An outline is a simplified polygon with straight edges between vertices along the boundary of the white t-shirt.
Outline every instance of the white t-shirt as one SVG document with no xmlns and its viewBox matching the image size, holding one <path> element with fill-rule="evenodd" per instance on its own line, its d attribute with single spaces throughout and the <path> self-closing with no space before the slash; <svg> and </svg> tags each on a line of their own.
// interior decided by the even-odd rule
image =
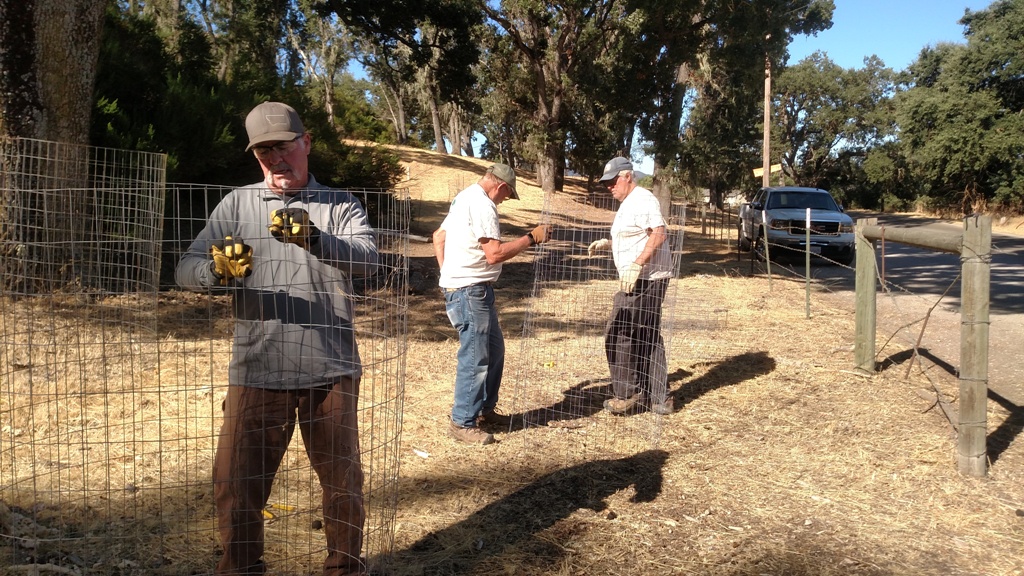
<svg viewBox="0 0 1024 576">
<path fill-rule="evenodd" d="M 638 258 L 645 248 L 648 238 L 647 230 L 667 225 L 662 215 L 659 200 L 647 189 L 637 186 L 623 200 L 615 216 L 611 229 L 612 249 L 615 265 L 620 274 L 633 262 Z M 640 277 L 644 279 L 655 279 L 670 278 L 672 274 L 669 240 L 665 240 L 642 270 Z"/>
<path fill-rule="evenodd" d="M 479 283 L 496 281 L 501 273 L 502 263 L 488 265 L 480 240 L 485 238 L 495 240 L 501 239 L 497 207 L 479 184 L 473 184 L 458 194 L 452 202 L 448 214 L 440 226 L 445 232 L 444 260 L 440 272 L 439 286 L 448 289 L 455 289 Z"/>
</svg>

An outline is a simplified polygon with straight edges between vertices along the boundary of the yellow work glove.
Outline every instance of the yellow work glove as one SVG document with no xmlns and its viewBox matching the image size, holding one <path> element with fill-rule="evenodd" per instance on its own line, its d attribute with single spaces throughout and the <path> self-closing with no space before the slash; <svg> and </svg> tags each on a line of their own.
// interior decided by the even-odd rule
<svg viewBox="0 0 1024 576">
<path fill-rule="evenodd" d="M 611 244 L 610 240 L 606 238 L 602 238 L 591 243 L 588 248 L 588 256 L 593 257 L 597 252 L 602 251 L 607 251 L 611 249 Z"/>
<path fill-rule="evenodd" d="M 310 220 L 309 215 L 303 208 L 284 208 L 271 212 L 271 223 L 268 228 L 272 235 L 279 241 L 298 245 L 307 250 L 318 242 L 320 232 Z"/>
<path fill-rule="evenodd" d="M 231 279 L 248 277 L 252 272 L 252 247 L 244 243 L 243 239 L 226 236 L 224 240 L 216 242 L 211 245 L 211 252 L 212 260 L 211 269 L 218 280 L 221 286 L 226 286 Z"/>
<path fill-rule="evenodd" d="M 632 293 L 642 270 L 642 266 L 632 261 L 622 272 L 620 278 L 620 290 L 627 293 Z"/>
<path fill-rule="evenodd" d="M 537 225 L 528 235 L 531 240 L 531 244 L 541 244 L 545 242 L 549 239 L 550 231 L 550 227 L 547 225 Z"/>
</svg>

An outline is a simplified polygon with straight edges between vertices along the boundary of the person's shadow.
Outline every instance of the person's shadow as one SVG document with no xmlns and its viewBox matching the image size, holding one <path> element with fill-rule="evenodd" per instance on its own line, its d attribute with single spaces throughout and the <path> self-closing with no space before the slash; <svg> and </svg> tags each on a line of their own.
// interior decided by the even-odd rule
<svg viewBox="0 0 1024 576">
<path fill-rule="evenodd" d="M 608 509 L 607 497 L 633 486 L 635 492 L 629 502 L 636 503 L 653 501 L 662 491 L 663 469 L 669 454 L 661 450 L 650 450 L 629 457 L 592 461 L 559 470 L 541 477 L 527 486 L 497 501 L 487 505 L 460 522 L 428 534 L 404 549 L 395 552 L 389 560 L 393 565 L 402 567 L 403 573 L 428 574 L 474 574 L 480 563 L 512 546 L 517 546 L 581 509 L 603 512 Z M 557 545 L 543 551 L 543 557 L 550 560 L 564 552 Z"/>
<path fill-rule="evenodd" d="M 511 415 L 511 423 L 506 432 L 513 432 L 536 426 L 545 426 L 571 428 L 581 426 L 586 419 L 603 410 L 603 400 L 612 397 L 610 380 L 606 378 L 599 380 L 584 380 L 564 390 L 562 399 L 556 403 Z M 669 396 L 673 398 L 676 412 L 685 409 L 685 404 L 712 390 L 738 384 L 773 371 L 776 366 L 775 360 L 763 352 L 748 352 L 723 359 L 700 377 L 676 387 L 676 383 L 686 380 L 693 373 L 679 368 L 668 375 Z M 637 413 L 645 411 L 647 407 L 638 407 Z"/>
</svg>

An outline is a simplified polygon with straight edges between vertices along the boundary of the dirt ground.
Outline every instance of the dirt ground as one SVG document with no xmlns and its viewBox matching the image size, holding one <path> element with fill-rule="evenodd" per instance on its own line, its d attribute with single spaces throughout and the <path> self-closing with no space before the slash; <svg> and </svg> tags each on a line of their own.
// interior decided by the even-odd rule
<svg viewBox="0 0 1024 576">
<path fill-rule="evenodd" d="M 814 293 L 812 319 L 805 318 L 803 281 L 754 274 L 727 249 L 689 227 L 679 292 L 686 299 L 713 301 L 728 309 L 728 327 L 711 333 L 685 333 L 682 341 L 715 343 L 712 355 L 677 354 L 669 364 L 677 412 L 661 420 L 658 440 L 639 451 L 618 450 L 612 437 L 624 429 L 623 419 L 599 412 L 589 416 L 582 431 L 527 428 L 498 434 L 499 444 L 476 448 L 457 444 L 444 436 L 456 345 L 436 290 L 436 267 L 429 244 L 414 245 L 412 265 L 426 287 L 412 299 L 395 565 L 398 574 L 535 574 L 539 575 L 654 574 L 922 574 L 1023 575 L 1024 511 L 1024 448 L 1019 437 L 1024 421 L 1019 407 L 990 403 L 988 418 L 990 470 L 986 479 L 964 477 L 957 472 L 956 434 L 943 409 L 956 411 L 956 379 L 916 368 L 906 375 L 911 346 L 898 340 L 885 349 L 883 371 L 870 379 L 852 372 L 853 311 L 842 297 L 826 290 Z M 484 171 L 487 162 L 403 149 L 414 210 L 413 232 L 427 236 L 437 225 L 449 200 Z M 545 200 L 528 173 L 519 173 L 520 201 L 502 204 L 503 231 L 510 237 L 525 232 L 539 220 L 546 201 L 554 214 L 573 208 L 556 197 Z M 529 297 L 529 266 L 509 267 L 496 287 L 510 351 L 521 346 L 507 315 Z M 584 183 L 572 181 L 565 195 L 585 195 Z M 578 447 L 597 443 L 607 451 L 595 456 Z M 637 414 L 635 422 L 652 420 L 652 414 Z M 879 338 L 887 338 L 880 318 Z"/>
</svg>

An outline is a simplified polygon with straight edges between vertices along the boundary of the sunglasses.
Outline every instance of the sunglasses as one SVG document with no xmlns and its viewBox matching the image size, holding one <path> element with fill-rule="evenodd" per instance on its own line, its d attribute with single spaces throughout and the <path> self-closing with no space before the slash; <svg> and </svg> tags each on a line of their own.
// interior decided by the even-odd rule
<svg viewBox="0 0 1024 576">
<path fill-rule="evenodd" d="M 271 157 L 274 152 L 281 156 L 289 155 L 298 146 L 297 142 L 301 135 L 291 140 L 277 143 L 271 146 L 255 146 L 251 149 L 258 159 L 266 159 Z"/>
<path fill-rule="evenodd" d="M 607 181 L 603 182 L 603 184 L 606 188 L 610 188 L 614 186 L 617 182 L 620 176 L 618 175 Z"/>
</svg>

